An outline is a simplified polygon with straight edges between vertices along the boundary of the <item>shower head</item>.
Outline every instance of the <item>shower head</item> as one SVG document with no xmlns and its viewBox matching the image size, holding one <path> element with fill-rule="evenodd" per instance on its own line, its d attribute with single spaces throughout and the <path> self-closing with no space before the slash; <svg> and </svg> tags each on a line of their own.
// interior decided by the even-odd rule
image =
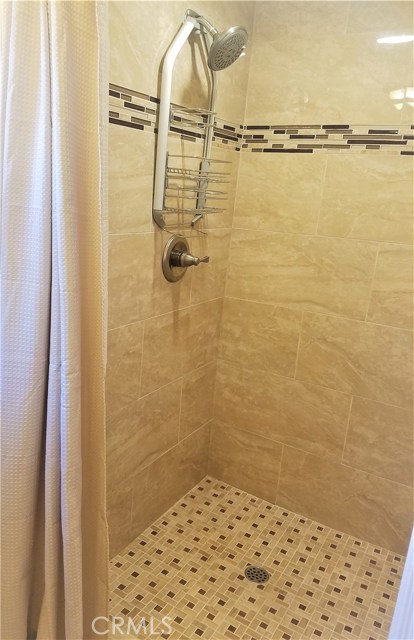
<svg viewBox="0 0 414 640">
<path fill-rule="evenodd" d="M 226 68 L 235 62 L 243 52 L 247 43 L 248 37 L 247 31 L 242 26 L 237 26 L 228 28 L 225 32 L 213 34 L 213 42 L 210 49 L 208 57 L 208 66 L 214 71 L 218 71 Z"/>
</svg>

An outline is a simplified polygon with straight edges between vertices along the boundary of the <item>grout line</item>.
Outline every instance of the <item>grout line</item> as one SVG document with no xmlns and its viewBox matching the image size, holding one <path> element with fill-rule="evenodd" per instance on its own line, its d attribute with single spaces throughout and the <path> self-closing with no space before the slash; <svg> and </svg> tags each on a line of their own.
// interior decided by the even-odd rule
<svg viewBox="0 0 414 640">
<path fill-rule="evenodd" d="M 285 446 L 286 445 L 282 444 L 281 457 L 280 455 L 279 468 L 278 479 L 276 487 L 274 502 L 276 506 L 277 502 L 279 492 L 281 476 L 282 468 L 282 463 Z"/>
<path fill-rule="evenodd" d="M 341 463 L 341 466 L 345 467 L 345 468 L 360 472 L 372 477 L 381 479 L 393 484 L 413 490 L 413 486 L 402 483 L 392 479 L 388 477 L 382 476 L 366 470 L 359 467 L 355 467 L 349 464 Z"/>
<path fill-rule="evenodd" d="M 326 186 L 326 178 L 328 167 L 329 156 L 330 155 L 326 154 L 326 159 L 321 182 L 321 187 L 319 207 L 318 212 L 315 231 L 313 235 L 316 237 L 327 237 L 325 236 L 319 236 L 319 228 L 320 220 L 324 198 L 324 194 Z"/>
<path fill-rule="evenodd" d="M 367 307 L 365 317 L 365 322 L 369 322 L 368 320 L 368 316 L 372 300 L 373 288 L 374 283 L 376 275 L 379 256 L 380 248 L 380 246 L 377 246 L 377 250 L 375 260 L 372 276 L 370 280 L 369 293 L 367 303 Z"/>
<path fill-rule="evenodd" d="M 142 321 L 142 330 L 141 351 L 141 361 L 139 378 L 138 385 L 138 398 L 142 397 L 141 396 L 142 386 L 143 371 L 144 365 L 144 349 L 145 327 L 145 321 Z"/>
<path fill-rule="evenodd" d="M 245 372 L 253 375 L 258 373 L 279 378 L 284 381 L 296 382 L 300 382 L 310 386 L 327 390 L 348 397 L 352 396 L 378 404 L 385 406 L 393 407 L 409 413 L 410 411 L 410 407 L 406 405 L 403 406 L 387 402 L 382 402 L 373 398 L 368 397 L 345 391 L 331 387 L 303 378 L 297 378 L 295 379 L 272 371 L 259 369 L 249 369 L 222 358 L 218 358 L 218 365 L 221 363 L 239 371 Z"/>
<path fill-rule="evenodd" d="M 190 438 L 203 429 L 211 422 L 211 419 L 204 423 L 182 439 L 182 440 L 178 441 L 168 448 L 163 451 L 158 455 L 151 460 L 151 462 L 139 467 L 136 471 L 137 475 L 146 469 L 151 467 L 154 463 Z"/>
<path fill-rule="evenodd" d="M 184 381 L 184 376 L 183 376 L 179 379 L 181 383 L 180 390 L 180 400 L 179 407 L 178 428 L 178 434 L 177 432 L 178 437 L 177 444 L 183 440 L 185 438 L 181 438 L 181 431 L 182 431 L 181 427 L 182 407 L 183 403 Z"/>
<path fill-rule="evenodd" d="M 405 242 L 391 242 L 387 240 L 378 240 L 374 239 L 345 236 L 323 235 L 317 235 L 303 232 L 297 233 L 286 230 L 265 229 L 257 228 L 253 229 L 248 227 L 242 227 L 238 226 L 232 228 L 232 231 L 240 231 L 253 233 L 278 235 L 285 236 L 285 235 L 298 237 L 322 239 L 330 239 L 362 243 L 382 246 L 391 244 L 399 247 L 402 246 L 412 248 L 412 244 Z"/>
<path fill-rule="evenodd" d="M 215 422 L 213 417 L 211 420 L 208 448 L 207 457 L 207 474 L 211 473 L 210 472 L 212 458 L 211 457 L 211 450 L 213 434 L 213 430 Z"/>
<path fill-rule="evenodd" d="M 222 300 L 222 296 L 211 299 L 194 304 L 191 304 L 156 315 L 148 316 L 148 317 L 135 320 L 132 322 L 119 325 L 115 327 L 111 327 L 108 331 L 125 327 L 141 322 L 145 322 L 170 315 L 179 313 L 186 310 L 191 310 L 201 306 L 206 305 Z"/>
<path fill-rule="evenodd" d="M 175 383 L 184 378 L 184 375 L 177 377 L 149 392 L 139 397 L 140 400 L 170 385 L 171 384 Z M 195 368 L 185 374 L 186 375 L 197 372 L 205 367 L 215 364 L 216 360 L 210 360 Z"/>
<path fill-rule="evenodd" d="M 299 336 L 298 340 L 296 357 L 295 362 L 293 377 L 296 381 L 297 374 L 297 371 L 299 359 L 299 357 L 301 345 L 302 332 L 303 328 L 304 312 L 302 311 L 299 330 Z"/>
<path fill-rule="evenodd" d="M 347 420 L 345 432 L 344 442 L 342 451 L 341 460 L 341 464 L 343 464 L 344 459 L 345 451 L 350 423 L 351 416 L 353 404 L 353 400 L 354 396 L 351 396 L 350 403 Z"/>
<path fill-rule="evenodd" d="M 360 318 L 355 318 L 327 312 L 318 311 L 307 309 L 298 309 L 299 304 L 295 306 L 286 306 L 276 302 L 265 302 L 258 300 L 242 298 L 232 295 L 226 295 L 225 298 L 255 304 L 259 304 L 267 306 L 273 306 L 291 311 L 295 311 L 299 313 L 316 315 L 330 318 L 334 318 L 345 321 L 362 323 L 365 325 L 369 325 L 381 327 L 388 329 L 399 330 L 411 334 L 412 330 L 407 328 L 384 324 L 377 323 Z"/>
</svg>

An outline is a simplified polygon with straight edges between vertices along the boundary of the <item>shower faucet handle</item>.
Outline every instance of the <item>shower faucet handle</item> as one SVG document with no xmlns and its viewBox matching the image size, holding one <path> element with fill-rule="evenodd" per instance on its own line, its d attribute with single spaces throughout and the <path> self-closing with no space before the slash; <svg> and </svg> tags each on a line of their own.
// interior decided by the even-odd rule
<svg viewBox="0 0 414 640">
<path fill-rule="evenodd" d="M 208 255 L 201 258 L 194 256 L 190 253 L 186 251 L 181 252 L 177 251 L 177 252 L 173 251 L 171 255 L 171 263 L 175 266 L 187 267 L 192 266 L 198 266 L 201 262 L 208 263 L 210 259 Z"/>
<path fill-rule="evenodd" d="M 170 282 L 177 282 L 183 277 L 188 267 L 198 265 L 202 262 L 207 263 L 210 261 L 210 256 L 198 257 L 191 254 L 187 239 L 183 236 L 173 235 L 168 241 L 164 249 L 162 260 L 162 267 L 165 278 Z"/>
</svg>

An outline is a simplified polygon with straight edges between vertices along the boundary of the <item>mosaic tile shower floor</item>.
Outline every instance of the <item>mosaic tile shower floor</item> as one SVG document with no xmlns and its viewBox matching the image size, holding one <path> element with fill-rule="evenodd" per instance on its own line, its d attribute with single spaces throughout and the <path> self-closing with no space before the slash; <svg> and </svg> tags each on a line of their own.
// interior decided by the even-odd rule
<svg viewBox="0 0 414 640">
<path fill-rule="evenodd" d="M 405 558 L 267 502 L 207 476 L 205 479 L 148 528 L 110 562 L 111 589 L 110 610 L 111 615 L 147 622 L 145 637 L 150 637 L 150 620 L 158 637 L 191 640 L 201 638 L 220 640 L 226 638 L 263 640 L 342 639 L 381 640 L 387 637 Z M 267 583 L 258 585 L 247 580 L 243 572 L 249 563 L 265 567 L 272 576 Z M 163 633 L 163 616 L 170 617 L 171 634 Z"/>
</svg>

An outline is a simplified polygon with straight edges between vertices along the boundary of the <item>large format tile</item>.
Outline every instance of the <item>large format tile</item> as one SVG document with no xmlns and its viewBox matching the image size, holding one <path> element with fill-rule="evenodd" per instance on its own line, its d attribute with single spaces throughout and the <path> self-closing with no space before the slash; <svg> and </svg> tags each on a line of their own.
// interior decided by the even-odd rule
<svg viewBox="0 0 414 640">
<path fill-rule="evenodd" d="M 327 157 L 322 155 L 317 156 L 276 154 L 243 153 L 241 159 L 236 205 L 233 224 L 236 228 L 284 231 L 295 233 L 313 234 L 316 228 L 322 196 L 323 182 Z"/>
<path fill-rule="evenodd" d="M 220 316 L 221 312 L 221 302 L 216 300 L 153 318 L 145 322 L 141 391 L 144 394 L 156 389 L 169 382 L 176 379 L 197 368 L 211 362 L 216 358 Z"/>
<path fill-rule="evenodd" d="M 213 418 L 213 414 L 214 391 L 216 372 L 216 364 L 209 364 L 186 374 L 183 378 L 183 382 L 180 421 L 180 440 L 186 437 Z"/>
<path fill-rule="evenodd" d="M 412 334 L 404 330 L 328 316 L 305 313 L 304 317 L 298 361 L 297 378 L 328 387 L 386 403 L 403 407 L 412 404 Z"/>
<path fill-rule="evenodd" d="M 280 459 L 282 448 L 280 444 L 257 435 L 226 425 L 215 423 L 212 427 L 209 462 L 209 473 L 225 482 L 229 482 L 261 498 L 274 502 L 275 498 L 280 465 Z"/>
<path fill-rule="evenodd" d="M 341 530 L 369 541 L 375 544 L 381 544 L 400 553 L 406 553 L 412 525 L 412 505 L 413 493 L 411 488 L 315 456 L 286 446 L 283 453 L 277 504 L 316 519 Z"/>
<path fill-rule="evenodd" d="M 139 279 L 139 271 L 140 256 L 139 252 L 140 240 L 140 235 L 123 235 L 109 236 L 108 257 L 108 327 L 112 328 L 132 323 L 142 318 L 138 302 L 141 291 Z"/>
<path fill-rule="evenodd" d="M 343 239 L 314 237 L 259 231 L 233 230 L 231 250 L 226 292 L 227 296 L 276 304 L 302 310 L 332 313 L 361 319 L 365 318 L 377 251 L 377 246 L 372 243 L 351 241 Z"/>
<path fill-rule="evenodd" d="M 371 298 L 368 312 L 367 320 L 381 324 L 385 324 L 409 329 L 413 329 L 413 247 L 405 245 L 381 244 L 372 287 Z"/>
<path fill-rule="evenodd" d="M 132 517 L 131 527 L 134 537 L 140 533 L 195 484 L 206 474 L 210 429 L 210 425 L 205 425 L 160 457 L 151 465 L 145 469 L 136 473 L 133 488 Z"/>
<path fill-rule="evenodd" d="M 309 34 L 320 36 L 326 35 L 327 33 L 341 35 L 345 34 L 350 2 L 342 0 L 332 2 L 320 1 L 316 0 L 311 2 L 291 0 L 283 1 L 273 2 L 255 2 L 254 43 L 259 39 L 263 41 L 272 41 L 289 32 L 295 35 L 302 34 L 303 37 L 309 37 Z"/>
<path fill-rule="evenodd" d="M 131 530 L 132 504 L 132 478 L 128 477 L 119 485 L 113 486 L 110 477 L 107 477 L 106 512 L 108 522 L 109 542 L 109 554 L 111 558 L 130 542 L 132 537 Z"/>
<path fill-rule="evenodd" d="M 155 141 L 154 134 L 111 124 L 109 128 L 109 158 L 108 175 L 109 233 L 123 233 L 151 231 L 152 207 L 154 152 Z"/>
<path fill-rule="evenodd" d="M 109 322 L 110 328 L 123 325 L 188 306 L 190 300 L 191 282 L 191 274 L 187 274 L 181 281 L 174 283 L 168 282 L 164 277 L 162 271 L 162 256 L 164 245 L 168 238 L 167 234 L 157 232 L 119 235 L 110 235 L 109 240 L 109 269 L 108 278 L 109 300 Z"/>
<path fill-rule="evenodd" d="M 328 159 L 326 177 L 318 229 L 320 235 L 349 237 L 399 243 L 406 243 L 412 240 L 413 187 L 412 164 L 407 158 L 400 156 L 351 154 L 347 156 L 343 155 L 331 155 Z"/>
<path fill-rule="evenodd" d="M 228 298 L 224 298 L 223 313 L 220 331 L 219 352 L 219 357 L 235 365 L 250 369 L 264 370 L 290 377 L 294 376 L 302 316 L 302 312 L 271 305 Z"/>
<path fill-rule="evenodd" d="M 272 440 L 291 445 L 318 455 L 339 461 L 342 455 L 350 404 L 350 398 L 344 394 L 310 384 L 284 378 L 266 372 L 250 371 L 219 362 L 216 385 L 215 408 L 215 420 L 226 426 L 233 426 Z M 257 459 L 257 471 L 260 467 L 260 460 Z"/>
<path fill-rule="evenodd" d="M 224 296 L 230 241 L 230 230 L 222 229 L 208 230 L 208 235 L 202 235 L 192 238 L 190 242 L 190 252 L 194 255 L 201 257 L 208 255 L 210 259 L 210 263 L 201 263 L 192 270 L 191 304 L 196 304 Z"/>
<path fill-rule="evenodd" d="M 105 394 L 107 415 L 110 415 L 139 396 L 139 389 L 141 369 L 143 328 L 143 323 L 134 323 L 108 331 L 107 354 L 107 361 Z"/>
<path fill-rule="evenodd" d="M 395 108 L 389 95 L 392 90 L 407 86 L 412 54 L 410 48 L 397 44 L 385 46 L 377 43 L 375 36 L 367 37 L 365 33 L 341 35 L 329 32 L 315 36 L 310 31 L 305 38 L 302 33 L 287 30 L 271 41 L 257 39 L 252 46 L 249 85 L 246 112 L 247 123 L 298 124 L 330 123 L 335 124 L 363 123 L 378 124 L 400 122 L 402 116 Z"/>
<path fill-rule="evenodd" d="M 411 33 L 413 24 L 413 8 L 410 2 L 395 0 L 391 2 L 385 2 L 376 0 L 372 0 L 368 2 L 349 2 L 349 17 L 347 27 L 347 33 L 366 33 L 372 31 L 376 34 L 376 37 L 383 37 L 389 35 L 400 35 L 403 33 Z"/>
<path fill-rule="evenodd" d="M 412 486 L 413 482 L 413 417 L 411 412 L 399 408 L 360 398 L 354 397 L 344 452 L 343 462 L 353 467 L 408 485 Z"/>
<path fill-rule="evenodd" d="M 119 411 L 109 420 L 107 428 L 108 475 L 113 485 L 119 484 L 127 478 L 135 474 L 137 470 L 152 464 L 155 460 L 178 442 L 181 392 L 181 382 L 177 381 L 131 403 Z"/>
</svg>

